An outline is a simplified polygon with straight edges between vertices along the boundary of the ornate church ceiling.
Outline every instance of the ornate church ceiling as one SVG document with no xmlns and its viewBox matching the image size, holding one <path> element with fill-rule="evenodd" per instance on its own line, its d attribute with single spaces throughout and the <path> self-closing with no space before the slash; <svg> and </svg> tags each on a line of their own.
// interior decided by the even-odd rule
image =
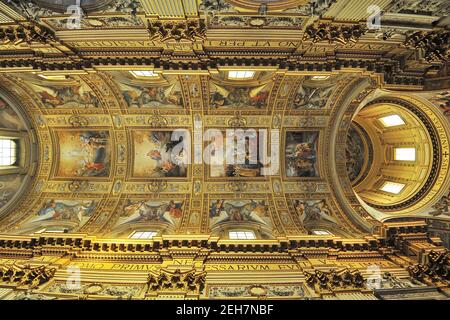
<svg viewBox="0 0 450 320">
<path fill-rule="evenodd" d="M 17 208 L 14 215 L 6 218 L 11 224 L 2 224 L 5 231 L 31 233 L 46 226 L 63 227 L 72 232 L 128 236 L 133 230 L 154 224 L 170 233 L 209 233 L 224 218 L 215 216 L 214 208 L 219 202 L 237 215 L 227 220 L 258 224 L 262 225 L 269 238 L 282 234 L 306 234 L 305 224 L 309 218 L 296 211 L 303 207 L 323 213 L 323 223 L 334 225 L 346 235 L 362 232 L 340 211 L 328 185 L 326 170 L 321 162 L 320 149 L 334 104 L 341 91 L 350 89 L 349 85 L 361 80 L 351 75 L 337 75 L 325 80 L 311 80 L 311 76 L 287 75 L 270 71 L 260 71 L 252 82 L 234 82 L 226 79 L 224 71 L 214 75 L 161 75 L 156 80 L 136 79 L 128 72 L 102 72 L 91 75 L 72 75 L 62 80 L 44 80 L 37 75 L 13 73 L 2 76 L 2 82 L 15 91 L 20 98 L 21 104 L 30 108 L 41 147 L 35 185 L 21 212 Z M 231 128 L 279 129 L 286 157 L 282 157 L 281 169 L 268 176 L 263 176 L 260 167 L 197 164 L 186 165 L 164 160 L 170 144 L 171 132 L 181 128 L 186 128 L 192 138 L 209 128 L 224 131 Z M 310 144 L 313 157 L 305 166 L 296 166 L 296 147 L 302 143 Z M 170 215 L 160 216 L 155 213 L 170 206 L 174 207 Z M 242 217 L 238 214 L 249 211 L 258 214 Z M 54 208 L 63 215 L 54 218 Z M 224 146 L 212 144 L 216 149 Z M 306 130 L 298 130 L 299 125 Z"/>
<path fill-rule="evenodd" d="M 11 99 L 3 102 L 4 128 L 26 129 L 14 126 L 20 122 L 12 108 L 25 112 L 34 126 L 32 141 L 37 147 L 27 153 L 33 164 L 32 171 L 4 175 L 2 232 L 27 234 L 50 228 L 106 236 L 126 237 L 135 229 L 153 227 L 166 234 L 203 233 L 223 234 L 227 229 L 217 226 L 226 221 L 231 226 L 241 221 L 261 228 L 261 237 L 272 238 L 282 235 L 301 235 L 322 227 L 346 237 L 356 237 L 379 228 L 380 215 L 367 212 L 356 198 L 351 187 L 366 177 L 374 159 L 372 145 L 364 129 L 353 123 L 349 133 L 335 138 L 337 126 L 347 131 L 348 121 L 362 104 L 380 95 L 393 96 L 386 90 L 413 90 L 436 85 L 447 69 L 448 41 L 438 42 L 449 37 L 444 18 L 449 6 L 414 2 L 415 11 L 404 10 L 406 3 L 379 1 L 385 25 L 368 29 L 369 12 L 361 12 L 342 1 L 320 2 L 313 5 L 306 1 L 275 1 L 262 5 L 256 1 L 187 1 L 182 8 L 175 0 L 170 10 L 159 1 L 81 1 L 82 19 L 76 20 L 77 11 L 58 2 L 38 1 L 25 4 L 19 1 L 1 2 L 3 43 L 0 53 L 0 67 L 8 72 L 0 75 L 3 90 Z M 225 142 L 203 133 L 209 129 L 225 133 L 229 128 L 277 130 L 278 135 L 258 139 L 258 145 L 280 149 L 280 156 L 271 158 L 274 174 L 265 176 L 261 158 L 256 165 L 215 165 L 214 152 L 225 147 Z M 168 161 L 167 154 L 183 141 L 170 141 L 171 134 L 178 129 L 185 129 L 192 151 L 202 153 L 211 151 L 211 163 L 182 164 L 188 150 L 184 142 L 178 160 Z M 444 92 L 427 97 L 430 104 L 436 103 L 447 114 L 447 102 Z M 249 69 L 253 74 L 249 79 L 230 78 L 230 72 Z M 328 151 L 343 142 L 343 148 L 336 153 L 336 169 Z M 419 32 L 410 27 L 411 20 L 388 20 L 394 14 L 412 19 Z M 8 205 L 19 192 L 27 192 L 13 209 Z M 438 187 L 448 184 L 444 167 L 440 167 L 441 181 Z M 435 202 L 441 191 L 428 194 L 428 202 Z M 22 181 L 34 175 L 33 184 Z M 342 175 L 338 185 L 335 169 Z M 300 150 L 309 156 L 298 158 Z M 434 118 L 435 125 L 444 119 Z"/>
<path fill-rule="evenodd" d="M 351 290 L 364 294 L 360 281 L 369 271 L 329 269 L 324 267 L 350 267 L 355 260 L 361 270 L 376 261 L 392 274 L 383 281 L 402 277 L 408 287 L 423 287 L 425 265 L 448 264 L 450 219 L 449 210 L 450 175 L 449 160 L 450 115 L 449 94 L 449 1 L 401 0 L 182 0 L 108 0 L 94 1 L 0 0 L 0 287 L 8 278 L 9 267 L 3 259 L 31 258 L 34 265 L 42 261 L 56 269 L 32 269 L 28 264 L 21 272 L 42 273 L 32 290 L 51 279 L 44 294 L 63 294 L 61 266 L 72 263 L 91 273 L 94 268 L 118 271 L 148 268 L 161 273 L 118 276 L 120 284 L 93 273 L 77 296 L 96 289 L 122 297 L 121 290 L 142 297 L 163 289 L 158 279 L 163 276 L 184 279 L 187 292 L 198 294 L 204 289 L 204 273 L 209 272 L 207 297 L 258 296 L 282 297 L 288 294 L 318 298 L 324 289 L 318 283 L 337 276 L 346 288 L 345 278 L 351 277 Z M 217 274 L 225 257 L 234 263 L 251 261 L 266 262 L 273 272 L 292 267 L 288 284 L 272 283 L 260 288 L 247 283 L 245 289 Z M 129 259 L 126 265 L 113 264 L 114 259 Z M 187 263 L 181 275 L 176 263 Z M 106 281 L 104 288 L 92 279 Z M 223 162 L 230 157 L 242 162 Z M 289 284 L 295 277 L 302 284 Z M 265 276 L 254 275 L 260 283 Z M 100 266 L 89 263 L 104 260 Z"/>
</svg>

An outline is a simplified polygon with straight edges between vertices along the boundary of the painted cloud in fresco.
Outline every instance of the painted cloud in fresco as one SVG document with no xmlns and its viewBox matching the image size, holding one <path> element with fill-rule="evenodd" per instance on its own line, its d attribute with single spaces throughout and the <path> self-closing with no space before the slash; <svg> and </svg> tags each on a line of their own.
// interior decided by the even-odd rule
<svg viewBox="0 0 450 320">
<path fill-rule="evenodd" d="M 102 177 L 109 176 L 110 162 L 110 143 L 109 132 L 105 131 L 57 131 L 60 152 L 59 159 L 59 164 L 56 175 L 63 177 Z"/>
<path fill-rule="evenodd" d="M 216 200 L 211 202 L 210 207 L 210 225 L 211 227 L 221 223 L 230 221 L 241 222 L 249 221 L 263 224 L 264 225 L 271 226 L 271 221 L 267 205 L 265 200 Z"/>
</svg>

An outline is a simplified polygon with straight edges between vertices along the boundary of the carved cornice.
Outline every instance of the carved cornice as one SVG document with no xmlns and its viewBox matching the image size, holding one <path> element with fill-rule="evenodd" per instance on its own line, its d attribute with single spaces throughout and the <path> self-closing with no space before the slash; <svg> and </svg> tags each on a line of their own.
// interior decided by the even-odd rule
<svg viewBox="0 0 450 320">
<path fill-rule="evenodd" d="M 193 41 L 206 39 L 206 26 L 204 20 L 200 19 L 196 19 L 192 20 L 167 21 L 155 20 L 156 21 L 148 20 L 148 30 L 151 40 L 157 40 L 163 42 L 173 40 L 178 42 L 182 40 Z"/>
<path fill-rule="evenodd" d="M 369 30 L 361 25 L 339 25 L 328 23 L 319 23 L 321 24 L 311 25 L 306 28 L 303 40 L 310 40 L 314 43 L 325 41 L 331 44 L 334 43 L 346 44 L 351 43 L 356 43 L 362 35 L 363 35 Z"/>
<path fill-rule="evenodd" d="M 415 279 L 429 285 L 441 285 L 439 284 L 448 285 L 450 278 L 450 266 L 449 262 L 450 252 L 448 251 L 443 252 L 431 251 L 428 255 L 428 263 L 418 264 L 408 267 L 408 270 L 411 276 Z"/>
<path fill-rule="evenodd" d="M 49 42 L 56 41 L 54 33 L 49 29 L 43 26 L 39 25 L 35 23 L 31 23 L 22 25 L 6 26 L 0 27 L 0 41 L 4 44 L 12 44 L 17 45 L 23 42 L 30 44 L 34 42 L 45 44 Z"/>
<path fill-rule="evenodd" d="M 440 31 L 426 32 L 420 31 L 412 34 L 408 36 L 404 42 L 405 46 L 424 50 L 424 58 L 428 61 L 448 61 L 449 52 L 450 48 L 450 32 L 446 31 Z"/>
<path fill-rule="evenodd" d="M 178 269 L 172 271 L 161 269 L 158 273 L 154 272 L 150 272 L 147 281 L 147 294 L 162 292 L 170 292 L 200 294 L 202 293 L 205 287 L 206 279 L 206 272 L 198 272 L 194 269 L 182 272 Z"/>
<path fill-rule="evenodd" d="M 305 272 L 306 279 L 306 283 L 315 290 L 318 294 L 347 290 L 363 289 L 365 285 L 365 280 L 359 271 L 355 270 L 351 271 L 347 269 L 343 269 L 341 270 L 334 270 L 327 272 L 316 270 L 312 273 L 308 272 Z"/>
<path fill-rule="evenodd" d="M 189 56 L 190 62 L 164 60 L 160 58 L 136 57 L 101 57 L 91 58 L 87 57 L 76 61 L 65 58 L 48 60 L 42 58 L 30 57 L 29 54 L 22 57 L 18 56 L 14 59 L 6 59 L 0 60 L 0 69 L 19 68 L 31 69 L 35 71 L 63 71 L 86 70 L 91 72 L 97 68 L 125 69 L 129 66 L 141 66 L 159 68 L 166 70 L 206 71 L 212 69 L 229 66 L 242 67 L 276 67 L 293 71 L 306 71 L 310 72 L 319 71 L 337 71 L 343 68 L 351 68 L 364 69 L 372 73 L 383 74 L 383 79 L 386 83 L 391 84 L 421 85 L 424 83 L 423 74 L 419 73 L 404 75 L 396 60 L 368 61 L 357 59 L 340 58 L 335 56 L 324 60 L 323 59 L 317 60 L 312 59 L 307 61 L 300 59 L 288 60 L 287 57 L 282 58 L 260 59 L 244 57 L 238 58 L 222 58 L 210 57 L 206 55 L 199 60 L 199 57 L 193 56 Z M 242 55 L 244 52 L 239 52 L 235 55 Z"/>
<path fill-rule="evenodd" d="M 28 265 L 21 266 L 13 264 L 11 265 L 4 264 L 0 266 L 0 278 L 1 282 L 23 288 L 33 289 L 50 280 L 54 275 L 56 271 L 56 268 L 49 268 L 44 265 L 39 266 L 35 267 Z"/>
</svg>

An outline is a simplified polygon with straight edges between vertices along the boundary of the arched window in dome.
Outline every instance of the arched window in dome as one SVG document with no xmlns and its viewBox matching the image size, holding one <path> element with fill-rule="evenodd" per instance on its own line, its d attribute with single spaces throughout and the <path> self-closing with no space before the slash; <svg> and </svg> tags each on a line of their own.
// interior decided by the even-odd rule
<svg viewBox="0 0 450 320">
<path fill-rule="evenodd" d="M 16 164 L 17 160 L 17 144 L 13 139 L 5 138 L 0 138 L 0 167 L 11 166 Z"/>
</svg>

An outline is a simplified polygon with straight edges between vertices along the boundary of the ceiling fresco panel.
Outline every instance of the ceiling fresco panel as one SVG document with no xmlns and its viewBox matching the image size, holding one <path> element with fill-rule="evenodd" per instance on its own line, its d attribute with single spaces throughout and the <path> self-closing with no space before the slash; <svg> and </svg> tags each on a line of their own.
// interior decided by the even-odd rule
<svg viewBox="0 0 450 320">
<path fill-rule="evenodd" d="M 174 131 L 140 130 L 135 130 L 132 132 L 134 153 L 133 177 L 154 179 L 152 178 L 184 178 L 188 177 L 188 164 L 189 160 L 187 158 L 190 154 L 190 150 L 186 150 L 184 146 L 186 142 L 182 142 L 185 136 L 181 136 L 174 142 L 172 138 Z"/>
<path fill-rule="evenodd" d="M 311 178 L 319 176 L 317 160 L 319 137 L 319 132 L 310 132 L 306 131 L 300 132 L 287 131 L 285 139 L 285 153 L 286 157 L 285 166 L 285 173 L 287 177 L 300 177 Z"/>
<path fill-rule="evenodd" d="M 109 177 L 111 166 L 111 140 L 109 131 L 94 130 L 92 131 L 65 130 L 56 132 L 59 149 L 59 162 L 55 174 L 58 177 L 74 178 L 79 177 Z"/>
</svg>

